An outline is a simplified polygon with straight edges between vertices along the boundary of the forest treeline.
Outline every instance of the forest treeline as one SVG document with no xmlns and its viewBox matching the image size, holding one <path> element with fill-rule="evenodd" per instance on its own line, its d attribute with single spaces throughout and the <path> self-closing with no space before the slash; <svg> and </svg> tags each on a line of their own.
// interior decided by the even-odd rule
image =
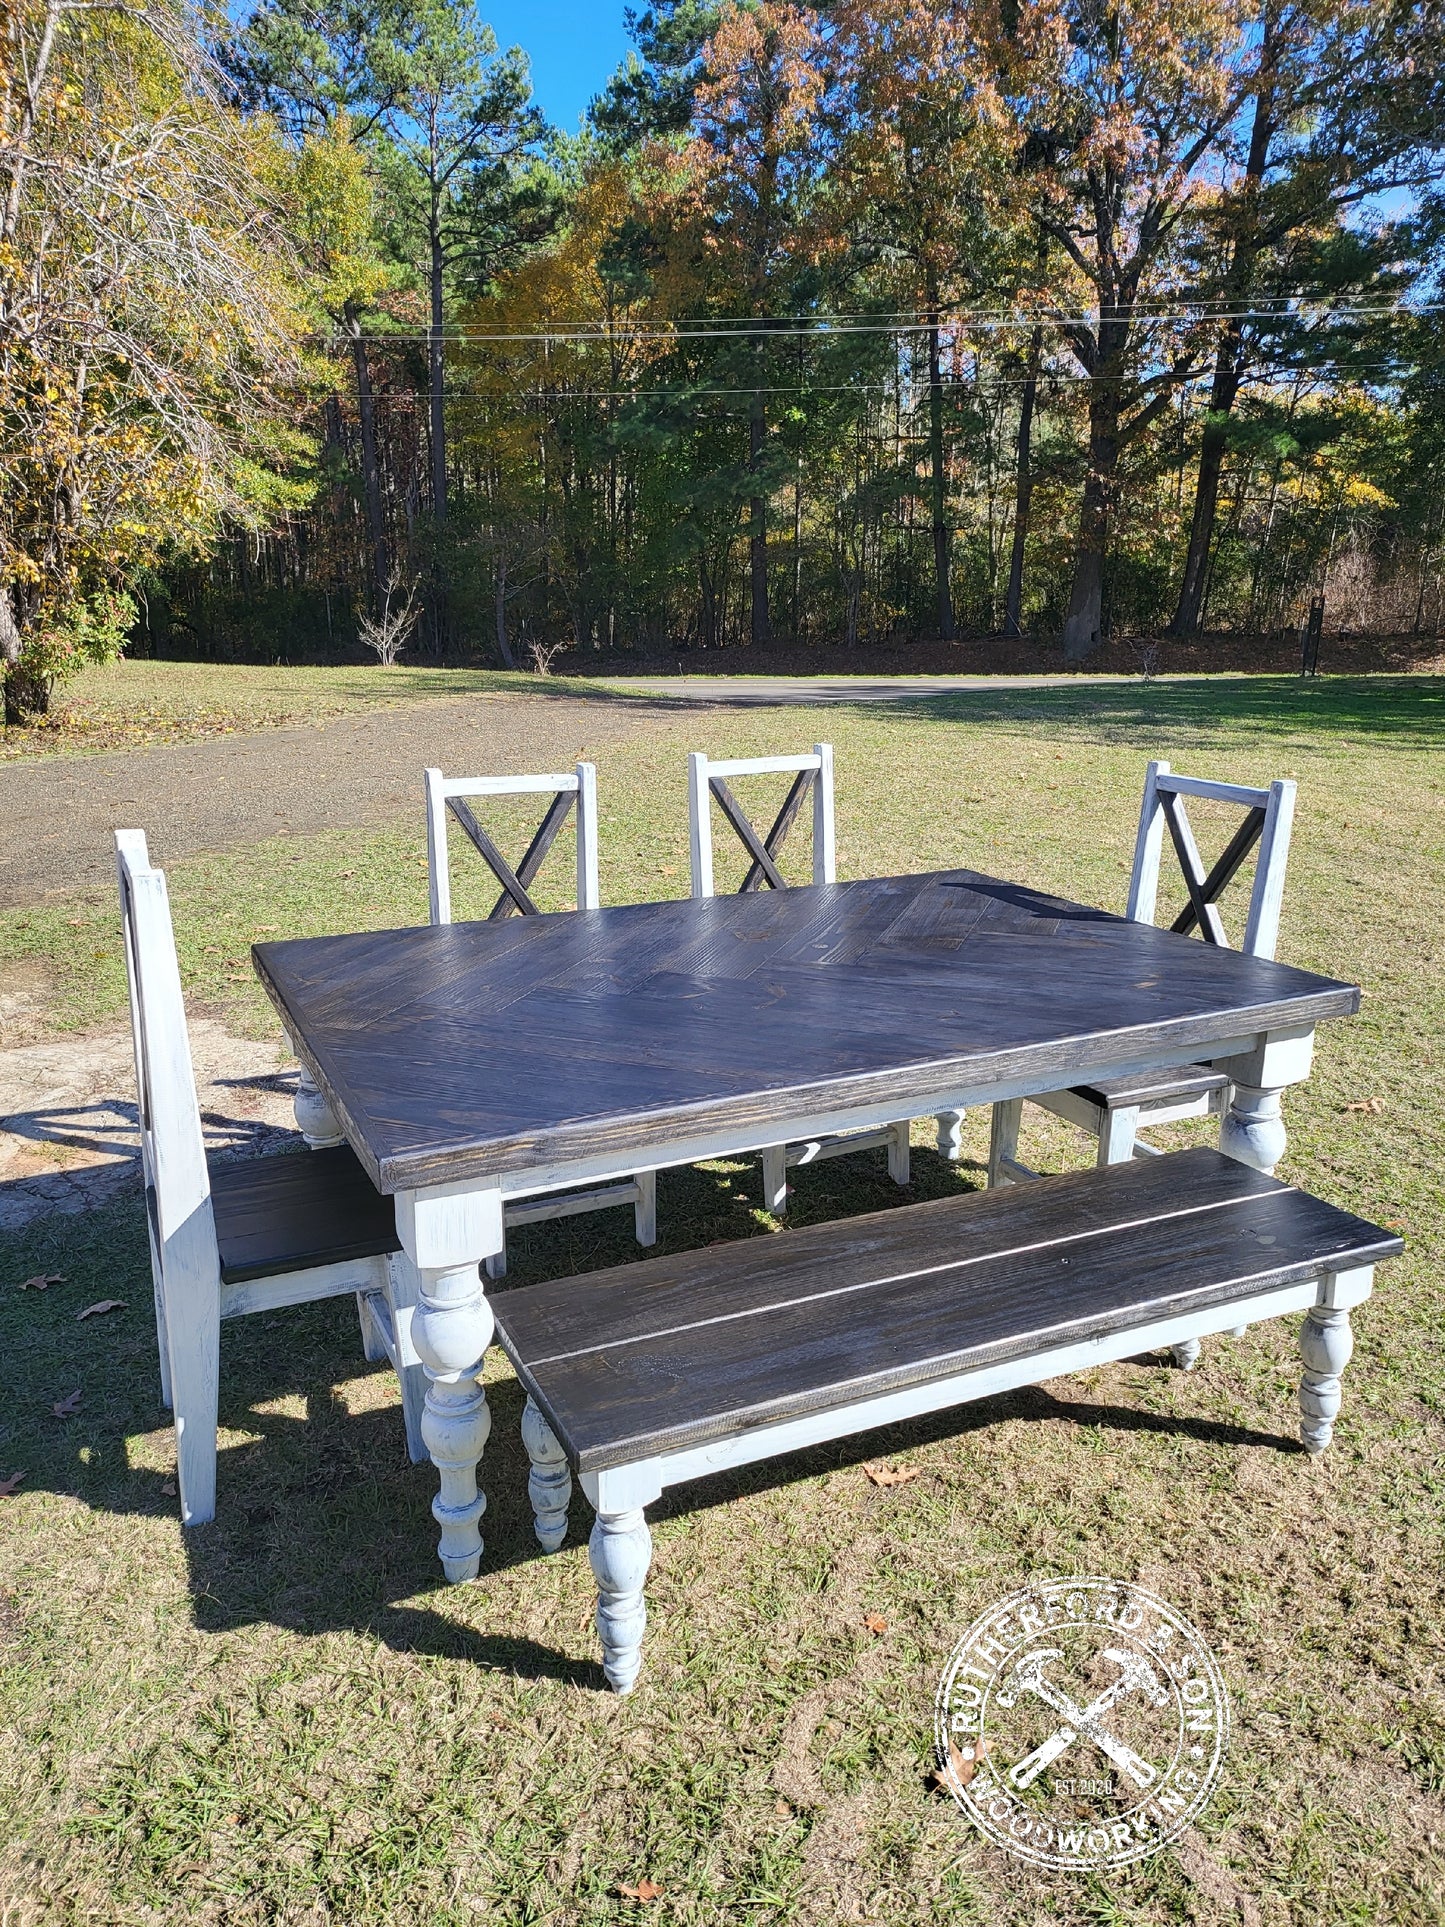
<svg viewBox="0 0 1445 1927">
<path fill-rule="evenodd" d="M 1342 626 L 1439 632 L 1445 555 L 1445 376 L 1438 277 L 1445 224 L 1445 16 L 1439 0 L 848 0 L 819 5 L 663 0 L 630 18 L 635 49 L 574 135 L 548 127 L 532 101 L 525 52 L 500 48 L 471 0 L 263 0 L 239 19 L 175 6 L 0 0 L 0 642 L 9 715 L 35 709 L 72 662 L 122 646 L 246 660 L 352 653 L 523 663 L 561 644 L 586 651 L 1034 633 L 1081 660 L 1110 634 L 1280 631 L 1322 590 Z"/>
</svg>

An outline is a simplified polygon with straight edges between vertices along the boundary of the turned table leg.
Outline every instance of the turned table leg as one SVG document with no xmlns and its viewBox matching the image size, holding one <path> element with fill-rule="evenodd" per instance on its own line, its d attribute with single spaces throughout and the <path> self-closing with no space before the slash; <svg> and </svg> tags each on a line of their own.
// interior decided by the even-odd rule
<svg viewBox="0 0 1445 1927">
<path fill-rule="evenodd" d="M 596 1624 L 603 1651 L 604 1674 L 618 1695 L 630 1693 L 640 1672 L 646 1619 L 643 1590 L 652 1555 L 651 1535 L 641 1506 L 618 1511 L 598 1511 L 589 1543 L 589 1561 L 598 1586 Z"/>
<path fill-rule="evenodd" d="M 398 1237 L 421 1277 L 412 1322 L 413 1342 L 428 1379 L 420 1431 L 439 1476 L 440 1488 L 431 1508 L 441 1530 L 439 1553 L 447 1580 L 453 1584 L 476 1578 L 483 1546 L 480 1524 L 486 1500 L 478 1485 L 477 1470 L 490 1431 L 491 1417 L 481 1379 L 486 1351 L 493 1335 L 494 1318 L 483 1288 L 480 1263 L 503 1245 L 500 1192 L 458 1185 L 396 1194 Z"/>
<path fill-rule="evenodd" d="M 937 1149 L 940 1156 L 952 1162 L 958 1162 L 962 1155 L 962 1134 L 966 1113 L 960 1109 L 950 1109 L 937 1113 Z"/>
<path fill-rule="evenodd" d="M 1348 1309 L 1332 1309 L 1316 1306 L 1307 1313 L 1300 1332 L 1300 1350 L 1305 1368 L 1298 1397 L 1302 1416 L 1300 1435 L 1307 1450 L 1313 1457 L 1321 1454 L 1329 1447 L 1341 1403 L 1341 1376 L 1352 1355 L 1354 1344 Z"/>
<path fill-rule="evenodd" d="M 293 1109 L 298 1127 L 308 1147 L 314 1150 L 333 1148 L 342 1145 L 346 1140 L 336 1115 L 306 1066 L 302 1063 L 299 1068 L 297 1089 L 293 1101 Z"/>
</svg>

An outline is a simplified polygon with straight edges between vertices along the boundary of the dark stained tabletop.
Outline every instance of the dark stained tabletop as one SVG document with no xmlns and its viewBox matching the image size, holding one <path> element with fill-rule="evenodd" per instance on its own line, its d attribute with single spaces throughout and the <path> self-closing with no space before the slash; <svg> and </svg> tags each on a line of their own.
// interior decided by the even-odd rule
<svg viewBox="0 0 1445 1927">
<path fill-rule="evenodd" d="M 334 1105 L 356 1153 L 385 1193 L 723 1134 L 738 1148 L 769 1141 L 769 1125 L 898 1100 L 900 1117 L 919 1096 L 1036 1077 L 1035 1089 L 1058 1088 L 1153 1055 L 1182 1062 L 1227 1039 L 1354 1012 L 1356 988 L 962 870 L 742 895 L 261 944 L 253 950 L 257 969 L 298 1049 Z"/>
</svg>

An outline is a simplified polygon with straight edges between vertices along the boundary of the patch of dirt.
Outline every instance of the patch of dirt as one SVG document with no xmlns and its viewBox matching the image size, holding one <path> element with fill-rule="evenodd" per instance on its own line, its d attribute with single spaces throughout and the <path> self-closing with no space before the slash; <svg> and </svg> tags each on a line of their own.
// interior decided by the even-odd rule
<svg viewBox="0 0 1445 1927">
<path fill-rule="evenodd" d="M 1200 1834 L 1190 1827 L 1175 1844 L 1174 1851 L 1180 1866 L 1202 1899 L 1210 1903 L 1226 1916 L 1233 1913 L 1244 1927 L 1263 1927 L 1263 1919 L 1258 1902 L 1239 1882 L 1229 1868 L 1218 1859 Z"/>
<path fill-rule="evenodd" d="M 0 1051 L 0 1230 L 14 1231 L 42 1215 L 87 1211 L 139 1182 L 139 1145 L 131 1036 L 129 1028 Z M 278 1043 L 238 1037 L 213 1019 L 199 1018 L 189 1025 L 203 1129 L 209 1152 L 227 1157 L 272 1151 L 296 1136 L 291 1103 L 296 1074 Z"/>
</svg>

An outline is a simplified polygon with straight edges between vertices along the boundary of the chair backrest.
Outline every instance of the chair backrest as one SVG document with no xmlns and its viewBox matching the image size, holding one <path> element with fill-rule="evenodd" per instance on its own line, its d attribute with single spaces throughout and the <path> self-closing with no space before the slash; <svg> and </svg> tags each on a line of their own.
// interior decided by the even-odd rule
<svg viewBox="0 0 1445 1927">
<path fill-rule="evenodd" d="M 115 832 L 118 881 L 136 1068 L 142 1163 L 150 1213 L 155 1261 L 161 1265 L 180 1240 L 191 1253 L 197 1237 L 215 1247 L 208 1174 L 165 876 L 151 865 L 144 833 L 135 829 Z"/>
<path fill-rule="evenodd" d="M 689 786 L 691 893 L 697 899 L 715 895 L 711 811 L 715 799 L 751 860 L 738 893 L 753 891 L 765 885 L 776 890 L 788 887 L 776 860 L 810 790 L 813 803 L 813 883 L 833 883 L 836 879 L 832 745 L 820 743 L 806 756 L 712 760 L 699 751 L 689 754 Z M 794 780 L 767 834 L 760 838 L 728 785 L 728 778 L 774 773 L 794 773 Z"/>
<path fill-rule="evenodd" d="M 1155 923 L 1163 837 L 1166 827 L 1179 862 L 1188 900 L 1170 928 L 1184 934 L 1196 928 L 1207 943 L 1229 947 L 1216 902 L 1256 844 L 1259 848 L 1242 949 L 1250 955 L 1273 959 L 1276 949 L 1296 792 L 1293 780 L 1277 780 L 1264 789 L 1174 775 L 1167 761 L 1151 761 L 1147 770 L 1127 911 L 1132 920 Z M 1245 810 L 1243 821 L 1211 868 L 1206 873 L 1183 800 L 1190 796 L 1221 801 Z"/>
<path fill-rule="evenodd" d="M 577 902 L 579 909 L 598 908 L 600 903 L 598 852 L 596 769 L 591 763 L 578 762 L 574 773 L 450 779 L 433 767 L 425 771 L 431 924 L 440 925 L 452 922 L 446 817 L 453 816 L 503 888 L 488 918 L 540 914 L 528 890 L 574 805 L 577 810 Z M 520 863 L 514 872 L 465 799 L 529 794 L 549 795 L 552 800 Z"/>
</svg>

